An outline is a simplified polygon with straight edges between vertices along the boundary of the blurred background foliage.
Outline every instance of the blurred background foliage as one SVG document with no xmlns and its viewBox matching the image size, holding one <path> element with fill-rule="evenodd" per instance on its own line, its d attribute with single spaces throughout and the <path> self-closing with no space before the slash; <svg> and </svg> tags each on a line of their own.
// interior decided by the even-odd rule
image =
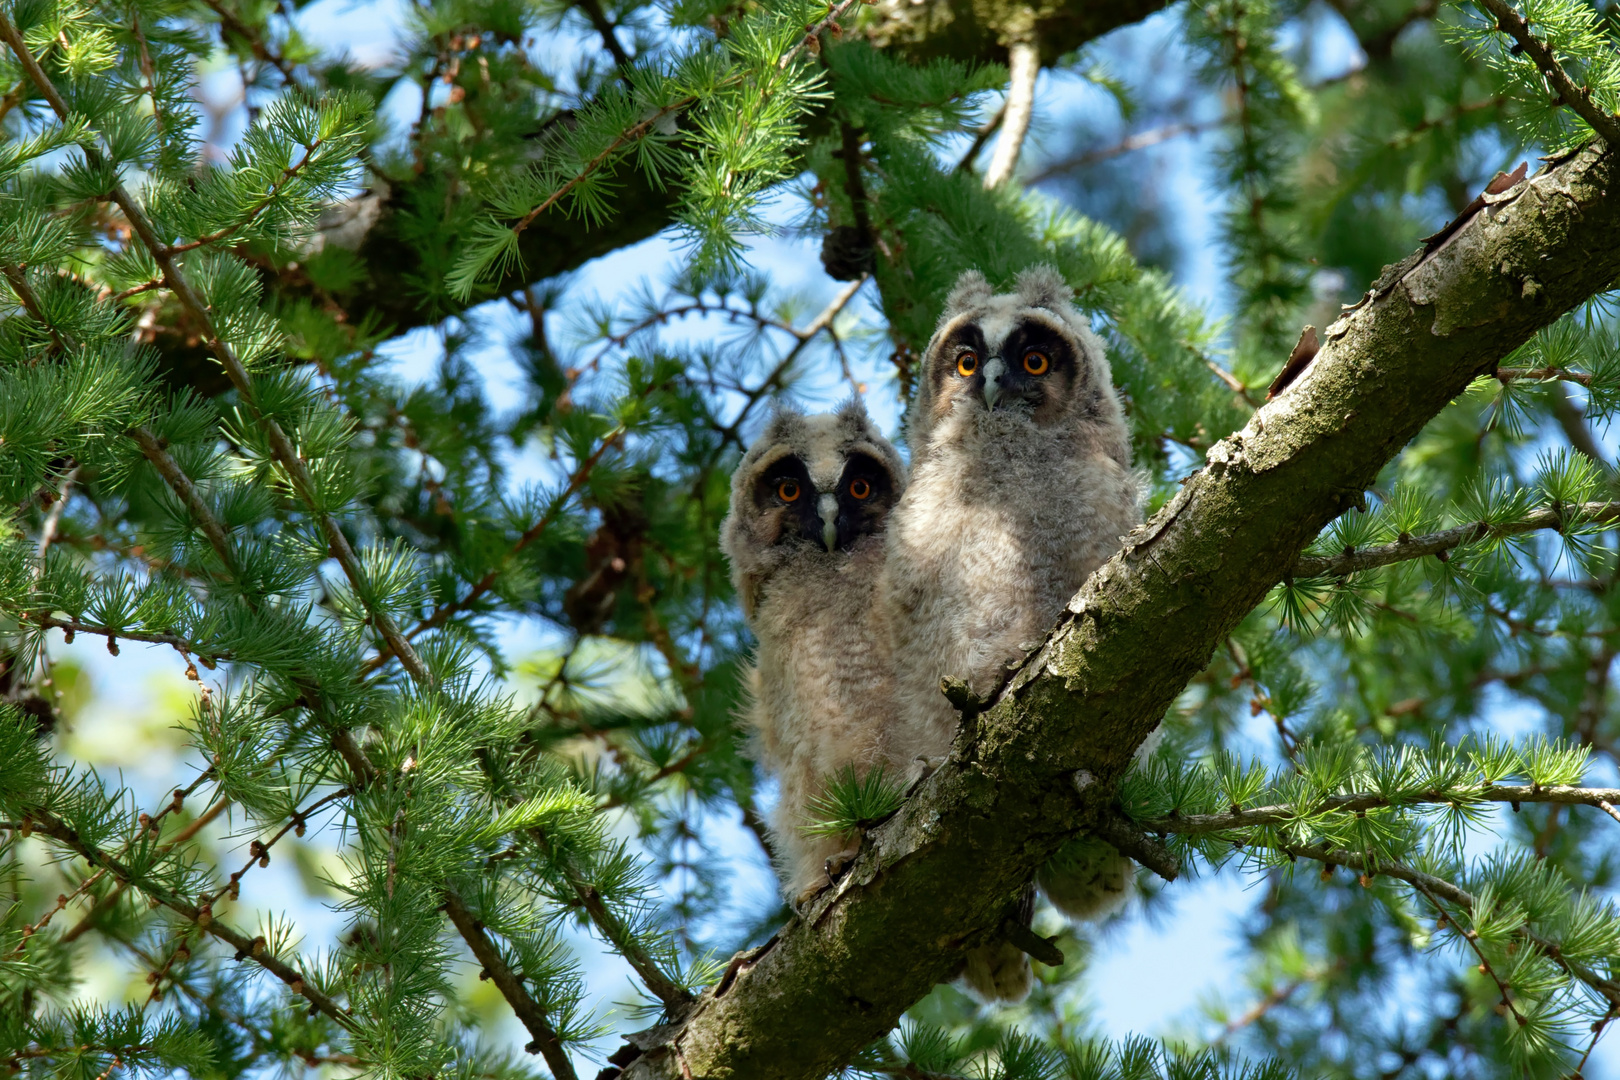
<svg viewBox="0 0 1620 1080">
<path fill-rule="evenodd" d="M 290 0 L 14 0 L 0 10 L 65 101 L 65 120 L 11 48 L 0 52 L 0 126 L 0 479 L 8 508 L 0 690 L 13 705 L 0 761 L 6 901 L 0 955 L 0 1052 L 13 1071 L 104 1079 L 125 1071 L 591 1076 L 617 1044 L 787 917 L 768 878 L 762 810 L 774 796 L 732 722 L 748 640 L 715 541 L 731 467 L 779 396 L 817 407 L 860 392 L 894 435 L 945 288 L 970 265 L 1001 283 L 1037 260 L 1057 264 L 1107 339 L 1155 506 L 1258 406 L 1305 324 L 1326 327 L 1380 275 L 1470 205 L 1495 175 L 1591 136 L 1477 9 L 1422 0 L 826 4 L 613 0 L 425 0 L 342 9 Z M 1435 420 L 1312 553 L 1317 560 L 1462 525 L 1481 525 L 1440 558 L 1293 579 L 1237 630 L 1167 718 L 1163 763 L 1307 772 L 1333 757 L 1341 787 L 1399 748 L 1432 756 L 1484 732 L 1574 747 L 1569 760 L 1524 756 L 1510 773 L 1615 784 L 1620 597 L 1611 506 L 1620 366 L 1613 306 L 1602 296 L 1534 341 Z M 1163 970 L 1122 986 L 1096 950 L 1191 925 L 1229 934 L 1150 876 L 1114 925 L 1074 928 L 1037 913 L 1067 957 L 1020 1007 L 986 1009 L 947 985 L 852 1068 L 881 1075 L 1035 1078 L 1241 1075 L 1391 1077 L 1601 1074 L 1609 1002 L 1513 957 L 1509 934 L 1493 964 L 1396 883 L 1212 850 L 1188 848 L 1203 874 L 1252 888 L 1219 971 Z M 1614 889 L 1615 823 L 1591 807 L 1524 803 L 1414 835 L 1426 856 L 1514 901 L 1513 858 L 1549 868 L 1559 910 Z M 1524 11 L 1612 113 L 1614 26 L 1609 6 L 1539 0 Z M 1098 1001 L 1194 981 L 1219 989 L 1152 1040 L 1101 1038 Z M 1038 56 L 1034 122 L 1011 180 L 985 187 L 1019 48 Z M 550 1050 L 471 948 L 485 941 L 551 1022 Z M 140 888 L 84 860 L 84 844 L 134 861 Z M 1617 961 L 1612 927 L 1589 946 L 1600 973 Z M 236 954 L 203 932 L 213 919 L 242 931 Z M 478 925 L 444 918 L 446 881 Z"/>
</svg>

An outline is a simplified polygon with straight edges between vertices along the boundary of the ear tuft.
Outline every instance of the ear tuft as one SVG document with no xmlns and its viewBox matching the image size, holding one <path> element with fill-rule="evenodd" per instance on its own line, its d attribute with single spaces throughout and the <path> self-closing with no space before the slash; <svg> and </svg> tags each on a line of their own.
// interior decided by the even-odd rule
<svg viewBox="0 0 1620 1080">
<path fill-rule="evenodd" d="M 852 394 L 850 398 L 839 406 L 836 413 L 840 424 L 850 435 L 857 435 L 872 429 L 872 424 L 862 398 L 857 394 Z"/>
<path fill-rule="evenodd" d="M 993 296 L 993 290 L 983 274 L 977 270 L 969 270 L 960 275 L 947 297 L 944 316 L 949 317 L 955 314 L 988 301 Z"/>
<path fill-rule="evenodd" d="M 804 414 L 801 408 L 794 403 L 785 399 L 778 398 L 773 404 L 768 420 L 754 441 L 753 446 L 764 446 L 782 441 L 803 422 Z"/>
<path fill-rule="evenodd" d="M 1071 305 L 1074 292 L 1057 269 L 1049 265 L 1036 265 L 1017 274 L 1017 294 L 1026 305 L 1046 308 L 1060 314 Z"/>
</svg>

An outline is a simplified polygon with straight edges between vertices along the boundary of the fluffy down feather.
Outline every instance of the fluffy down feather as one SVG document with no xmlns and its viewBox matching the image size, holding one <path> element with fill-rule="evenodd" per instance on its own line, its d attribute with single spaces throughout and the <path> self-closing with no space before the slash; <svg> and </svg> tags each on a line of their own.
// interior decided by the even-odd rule
<svg viewBox="0 0 1620 1080">
<path fill-rule="evenodd" d="M 939 690 L 942 676 L 964 677 L 981 696 L 995 691 L 1027 648 L 1039 642 L 1085 579 L 1117 550 L 1122 537 L 1140 522 L 1139 486 L 1131 471 L 1128 432 L 1102 345 L 1071 302 L 1071 291 L 1056 270 L 1042 266 L 1020 274 L 1014 292 L 996 295 L 976 271 L 961 276 L 924 356 L 907 430 L 912 449 L 912 478 L 890 521 L 880 593 L 893 636 L 898 724 L 891 749 L 897 761 L 934 760 L 949 751 L 959 717 Z M 1040 879 L 1050 899 L 1071 915 L 1094 918 L 1122 901 L 1129 862 L 1105 845 L 1098 858 L 1052 868 Z M 1028 991 L 1027 963 L 1004 946 L 988 946 L 971 956 L 963 977 L 986 999 L 1019 999 Z"/>
<path fill-rule="evenodd" d="M 832 414 L 807 416 L 779 409 L 733 475 L 730 513 L 722 526 L 721 543 L 757 644 L 742 718 L 751 732 L 753 757 L 780 783 L 780 799 L 769 823 L 784 893 L 792 901 L 828 883 L 825 862 L 846 845 L 840 837 L 807 837 L 801 832 L 806 807 L 831 777 L 852 766 L 860 775 L 885 759 L 887 737 L 893 725 L 893 671 L 887 630 L 874 599 L 885 552 L 881 529 L 905 485 L 904 465 L 895 449 L 876 429 L 857 399 Z M 815 508 L 829 497 L 846 503 L 834 522 L 835 547 L 819 532 L 827 523 Z M 804 489 L 789 503 L 778 497 L 779 477 L 792 477 Z M 857 504 L 847 493 L 856 474 L 867 481 L 868 492 Z"/>
</svg>

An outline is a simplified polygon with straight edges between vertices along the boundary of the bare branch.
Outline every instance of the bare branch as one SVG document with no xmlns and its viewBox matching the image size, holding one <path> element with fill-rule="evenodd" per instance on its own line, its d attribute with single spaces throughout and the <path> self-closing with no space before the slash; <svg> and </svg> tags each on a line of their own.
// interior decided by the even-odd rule
<svg viewBox="0 0 1620 1080">
<path fill-rule="evenodd" d="M 959 172 L 972 171 L 978 155 L 984 146 L 1000 127 L 1006 115 L 1006 105 L 1005 100 L 997 111 L 980 126 L 968 148 L 958 162 L 954 171 Z"/>
<path fill-rule="evenodd" d="M 1039 49 L 1032 38 L 1013 42 L 1010 46 L 1009 84 L 999 137 L 984 177 L 984 186 L 988 189 L 998 187 L 1014 174 L 1033 115 L 1035 88 L 1040 69 Z"/>
<path fill-rule="evenodd" d="M 622 70 L 631 67 L 632 60 L 617 39 L 615 26 L 607 17 L 599 0 L 576 0 L 576 5 L 586 16 L 603 41 L 603 45 L 613 57 L 616 65 Z"/>
<path fill-rule="evenodd" d="M 1070 171 L 1089 167 L 1107 160 L 1153 146 L 1186 135 L 1197 135 L 1217 127 L 1215 123 L 1178 122 L 1135 133 L 1107 146 L 1092 149 L 1052 162 L 1030 177 L 1027 182 L 1032 185 Z"/>
<path fill-rule="evenodd" d="M 1554 387 L 1551 397 L 1552 413 L 1573 449 L 1587 457 L 1609 473 L 1613 474 L 1614 468 L 1597 442 L 1580 408 L 1571 397 L 1567 388 L 1560 383 Z"/>
</svg>

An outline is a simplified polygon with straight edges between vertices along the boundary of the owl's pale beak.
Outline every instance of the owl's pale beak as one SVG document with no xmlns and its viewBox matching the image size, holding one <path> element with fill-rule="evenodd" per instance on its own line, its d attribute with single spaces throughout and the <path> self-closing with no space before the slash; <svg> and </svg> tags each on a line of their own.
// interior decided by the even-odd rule
<svg viewBox="0 0 1620 1080">
<path fill-rule="evenodd" d="M 820 495 L 818 502 L 818 513 L 823 523 L 822 538 L 827 549 L 830 553 L 835 550 L 837 545 L 837 527 L 838 505 L 836 496 L 829 493 Z"/>
<path fill-rule="evenodd" d="M 1001 393 L 1000 378 L 1006 371 L 1006 362 L 1000 357 L 992 357 L 986 363 L 983 370 L 984 380 L 983 392 L 987 408 L 994 408 Z"/>
</svg>

